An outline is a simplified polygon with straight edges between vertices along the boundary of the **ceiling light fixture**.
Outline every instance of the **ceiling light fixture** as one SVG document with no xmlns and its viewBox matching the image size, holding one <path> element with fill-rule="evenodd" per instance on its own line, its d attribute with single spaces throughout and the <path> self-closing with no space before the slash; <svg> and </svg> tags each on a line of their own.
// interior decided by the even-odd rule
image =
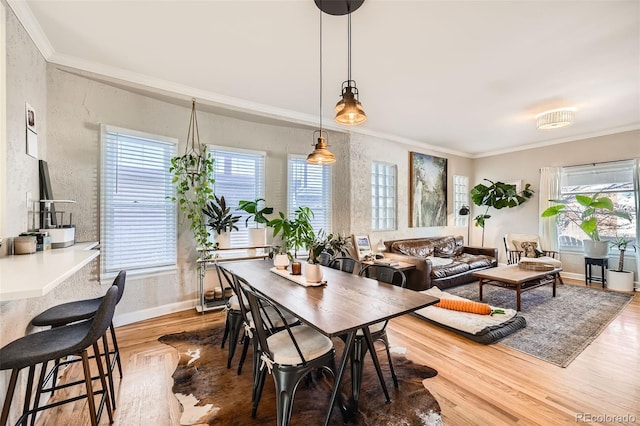
<svg viewBox="0 0 640 426">
<path fill-rule="evenodd" d="M 335 110 L 336 114 L 335 121 L 340 124 L 349 125 L 358 125 L 363 123 L 368 119 L 359 100 L 359 92 L 356 85 L 356 81 L 351 79 L 351 17 L 350 2 L 347 1 L 348 27 L 348 80 L 342 83 L 341 95 L 341 99 L 336 105 Z"/>
<path fill-rule="evenodd" d="M 187 137 L 185 151 L 183 158 L 187 159 L 185 171 L 193 183 L 196 175 L 199 175 L 202 169 L 203 158 L 202 153 L 202 148 L 200 144 L 199 133 L 195 105 L 196 99 L 192 97 L 192 108 Z"/>
<path fill-rule="evenodd" d="M 574 123 L 575 115 L 575 108 L 562 108 L 560 109 L 552 110 L 541 113 L 536 116 L 536 127 L 540 130 L 545 130 L 554 129 L 570 125 Z"/>
<path fill-rule="evenodd" d="M 333 153 L 328 150 L 328 144 L 323 136 L 323 132 L 326 136 L 327 141 L 328 139 L 328 133 L 322 129 L 322 49 L 322 8 L 320 14 L 320 31 L 319 54 L 320 70 L 319 74 L 320 78 L 319 114 L 319 130 L 314 131 L 313 138 L 315 141 L 317 133 L 318 136 L 314 151 L 307 157 L 307 163 L 322 165 L 335 163 L 336 159 Z"/>
</svg>

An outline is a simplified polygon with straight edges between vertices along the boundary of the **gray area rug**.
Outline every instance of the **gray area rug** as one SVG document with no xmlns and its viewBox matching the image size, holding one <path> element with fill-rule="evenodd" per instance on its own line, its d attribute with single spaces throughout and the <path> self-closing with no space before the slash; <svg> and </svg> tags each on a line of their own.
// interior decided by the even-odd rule
<svg viewBox="0 0 640 426">
<path fill-rule="evenodd" d="M 606 327 L 626 306 L 634 296 L 629 294 L 612 292 L 583 286 L 558 284 L 556 298 L 552 297 L 552 285 L 540 287 L 521 293 L 521 314 L 526 320 L 528 326 L 502 339 L 499 343 L 562 367 L 568 366 Z M 483 301 L 493 306 L 516 309 L 516 292 L 485 284 L 483 288 Z M 478 301 L 478 282 L 445 290 L 448 292 L 472 300 Z"/>
</svg>

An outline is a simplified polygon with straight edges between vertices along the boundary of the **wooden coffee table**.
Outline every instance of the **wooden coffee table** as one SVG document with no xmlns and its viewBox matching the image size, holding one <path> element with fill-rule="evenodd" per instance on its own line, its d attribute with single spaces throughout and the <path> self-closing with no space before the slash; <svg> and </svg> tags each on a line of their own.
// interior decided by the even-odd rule
<svg viewBox="0 0 640 426">
<path fill-rule="evenodd" d="M 517 303 L 517 311 L 521 311 L 521 293 L 528 290 L 544 285 L 552 284 L 553 288 L 553 297 L 556 297 L 556 286 L 561 268 L 556 268 L 546 271 L 538 271 L 525 269 L 521 268 L 517 265 L 506 266 L 487 269 L 473 273 L 473 276 L 479 278 L 479 298 L 482 302 L 483 296 L 483 285 L 487 284 L 497 286 L 516 291 Z"/>
</svg>

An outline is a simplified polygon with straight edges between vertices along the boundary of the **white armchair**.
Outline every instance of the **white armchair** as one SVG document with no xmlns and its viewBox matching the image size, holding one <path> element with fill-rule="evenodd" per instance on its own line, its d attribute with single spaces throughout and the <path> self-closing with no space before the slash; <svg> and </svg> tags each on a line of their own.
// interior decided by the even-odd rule
<svg viewBox="0 0 640 426">
<path fill-rule="evenodd" d="M 559 253 L 556 251 L 544 250 L 540 245 L 540 239 L 539 235 L 531 234 L 521 234 L 509 233 L 504 236 L 504 242 L 508 264 L 516 264 L 525 259 L 530 262 L 550 264 L 560 268 L 563 266 L 559 258 Z M 559 275 L 560 282 L 562 283 L 562 277 Z"/>
</svg>

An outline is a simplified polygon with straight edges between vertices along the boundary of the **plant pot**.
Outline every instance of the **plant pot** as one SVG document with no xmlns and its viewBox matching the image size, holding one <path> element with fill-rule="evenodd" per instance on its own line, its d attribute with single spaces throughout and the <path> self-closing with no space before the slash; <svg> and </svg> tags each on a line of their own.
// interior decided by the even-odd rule
<svg viewBox="0 0 640 426">
<path fill-rule="evenodd" d="M 248 245 L 252 247 L 262 246 L 266 246 L 266 228 L 249 228 L 248 237 Z M 256 249 L 248 249 L 248 256 L 256 256 L 257 252 Z"/>
<path fill-rule="evenodd" d="M 321 283 L 323 276 L 323 272 L 321 266 L 318 264 L 313 264 L 307 263 L 305 266 L 304 273 L 306 281 L 310 283 Z"/>
<path fill-rule="evenodd" d="M 607 257 L 609 245 L 607 241 L 596 241 L 589 239 L 584 239 L 583 242 L 584 249 L 584 253 L 586 257 L 595 258 L 602 258 Z"/>
<path fill-rule="evenodd" d="M 283 270 L 287 268 L 289 264 L 289 260 L 288 255 L 284 254 L 276 254 L 274 257 L 274 266 L 279 270 Z"/>
<path fill-rule="evenodd" d="M 224 231 L 221 233 L 216 234 L 216 238 L 215 239 L 218 244 L 219 248 L 229 248 L 230 246 L 230 232 L 226 231 Z"/>
<path fill-rule="evenodd" d="M 627 271 L 623 271 L 607 270 L 607 288 L 611 290 L 631 292 L 634 289 L 633 284 L 633 280 L 634 276 L 633 272 Z"/>
</svg>

